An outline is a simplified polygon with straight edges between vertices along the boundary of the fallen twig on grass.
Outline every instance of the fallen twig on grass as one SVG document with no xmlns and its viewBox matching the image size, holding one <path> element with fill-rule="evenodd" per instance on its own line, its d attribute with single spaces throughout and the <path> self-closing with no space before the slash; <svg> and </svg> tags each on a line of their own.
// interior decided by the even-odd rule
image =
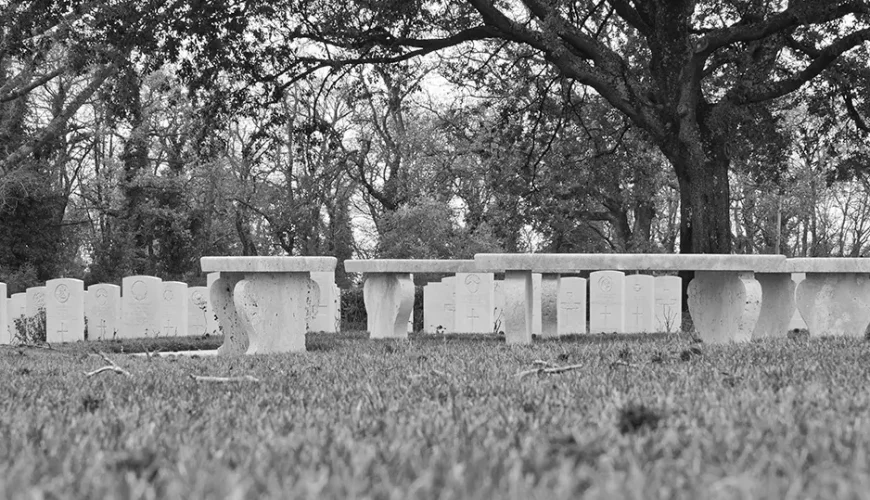
<svg viewBox="0 0 870 500">
<path fill-rule="evenodd" d="M 106 361 L 109 365 L 102 367 L 90 372 L 85 372 L 86 377 L 90 377 L 106 371 L 110 371 L 132 377 L 132 374 L 119 366 L 112 360 L 106 356 L 103 352 L 98 352 L 102 359 Z"/>
<path fill-rule="evenodd" d="M 551 367 L 540 366 L 532 369 L 520 372 L 515 376 L 518 378 L 522 378 L 528 375 L 535 374 L 556 374 L 578 369 L 583 367 L 586 365 L 581 364 L 561 366 L 556 366 L 551 363 L 544 362 L 538 364 L 551 365 Z"/>
<path fill-rule="evenodd" d="M 260 382 L 260 380 L 253 376 L 249 375 L 234 377 L 201 376 L 190 374 L 191 378 L 196 381 L 201 382 L 219 382 L 223 383 L 232 382 Z"/>
<path fill-rule="evenodd" d="M 634 364 L 621 360 L 614 360 L 610 365 L 611 369 L 615 366 L 624 366 L 628 368 L 633 368 L 640 369 L 645 368 L 642 366 Z"/>
</svg>

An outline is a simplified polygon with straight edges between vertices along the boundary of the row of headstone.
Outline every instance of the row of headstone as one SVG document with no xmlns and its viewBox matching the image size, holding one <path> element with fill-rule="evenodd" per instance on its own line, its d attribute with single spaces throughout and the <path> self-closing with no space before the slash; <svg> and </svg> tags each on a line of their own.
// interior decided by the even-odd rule
<svg viewBox="0 0 870 500">
<path fill-rule="evenodd" d="M 34 318 L 44 310 L 46 341 L 50 343 L 68 342 L 84 340 L 86 324 L 89 339 L 135 338 L 198 335 L 218 333 L 217 321 L 211 310 L 208 287 L 190 287 L 184 282 L 163 281 L 154 276 L 131 276 L 123 279 L 121 286 L 110 284 L 91 285 L 85 291 L 82 280 L 62 278 L 48 281 L 44 286 L 30 288 L 7 299 L 5 284 L 0 283 L 0 344 L 11 344 L 17 335 L 15 319 L 23 320 L 24 328 L 37 328 L 36 322 L 26 318 Z M 309 318 L 309 329 L 313 331 L 336 332 L 340 330 L 340 292 L 334 282 L 334 273 L 312 273 L 311 282 L 313 300 Z M 217 278 L 215 273 L 208 278 L 209 284 Z"/>
<path fill-rule="evenodd" d="M 618 271 L 600 271 L 591 273 L 588 281 L 589 297 L 588 332 L 593 333 L 638 333 L 679 331 L 681 327 L 681 278 L 673 276 L 626 275 Z M 424 286 L 424 323 L 426 332 L 489 333 L 500 331 L 505 301 L 502 282 L 489 273 L 461 273 Z M 545 336 L 555 336 L 587 333 L 587 279 L 533 273 L 533 312 L 532 333 Z"/>
</svg>

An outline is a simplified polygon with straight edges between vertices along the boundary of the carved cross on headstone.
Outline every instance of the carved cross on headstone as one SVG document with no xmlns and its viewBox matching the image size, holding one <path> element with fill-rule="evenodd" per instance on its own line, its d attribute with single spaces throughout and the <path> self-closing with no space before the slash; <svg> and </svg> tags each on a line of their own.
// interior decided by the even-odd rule
<svg viewBox="0 0 870 500">
<path fill-rule="evenodd" d="M 568 291 L 566 294 L 566 300 L 562 301 L 561 304 L 562 308 L 568 310 L 575 310 L 580 308 L 580 302 L 575 300 L 574 301 L 573 292 Z"/>
<path fill-rule="evenodd" d="M 106 321 L 105 319 L 101 319 L 99 328 L 100 332 L 100 338 L 102 339 L 106 339 L 106 329 L 107 329 L 106 325 Z"/>
<path fill-rule="evenodd" d="M 641 325 L 642 322 L 643 312 L 639 306 L 638 305 L 633 313 L 632 313 L 635 317 L 635 325 Z"/>
<path fill-rule="evenodd" d="M 467 318 L 471 320 L 471 323 L 473 327 L 475 323 L 475 319 L 479 319 L 480 317 L 481 316 L 475 314 L 475 309 L 476 308 L 472 307 Z"/>
<path fill-rule="evenodd" d="M 610 323 L 608 321 L 608 317 L 613 314 L 608 311 L 608 305 L 603 305 L 604 309 L 601 313 L 604 319 L 604 323 L 606 324 Z"/>
<path fill-rule="evenodd" d="M 63 334 L 69 333 L 69 331 L 66 325 L 66 322 L 62 321 L 61 322 L 60 327 L 57 331 L 57 333 L 61 334 L 61 339 L 64 339 L 65 335 Z"/>
<path fill-rule="evenodd" d="M 172 336 L 177 335 L 177 327 L 172 325 L 170 321 L 170 320 L 167 319 L 166 325 L 164 327 L 164 335 L 168 336 Z"/>
</svg>

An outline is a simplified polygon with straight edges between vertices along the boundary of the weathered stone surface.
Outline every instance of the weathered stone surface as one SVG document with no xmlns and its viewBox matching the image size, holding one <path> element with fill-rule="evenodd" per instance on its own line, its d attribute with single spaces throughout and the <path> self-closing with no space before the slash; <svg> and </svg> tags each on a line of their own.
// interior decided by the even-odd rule
<svg viewBox="0 0 870 500">
<path fill-rule="evenodd" d="M 590 333 L 625 333 L 625 276 L 621 271 L 597 271 L 590 274 L 589 282 L 590 292 L 590 310 L 589 325 Z"/>
<path fill-rule="evenodd" d="M 26 289 L 26 314 L 25 321 L 27 333 L 30 339 L 36 338 L 40 329 L 45 330 L 45 325 L 44 318 L 39 322 L 38 317 L 39 313 L 45 311 L 45 286 L 31 287 Z"/>
<path fill-rule="evenodd" d="M 234 296 L 236 310 L 243 328 L 248 333 L 249 345 L 246 354 L 259 354 L 293 352 L 302 352 L 306 351 L 305 336 L 308 326 L 306 321 L 309 309 L 310 278 L 307 273 L 276 272 L 249 274 L 235 285 Z"/>
<path fill-rule="evenodd" d="M 67 278 L 61 278 L 47 281 L 45 293 L 46 325 L 46 340 L 50 343 L 58 343 L 84 341 L 84 286 L 82 280 Z"/>
<path fill-rule="evenodd" d="M 807 271 L 806 279 L 797 285 L 796 298 L 797 307 L 809 330 L 809 334 L 813 337 L 832 336 L 863 337 L 870 320 L 870 280 L 865 272 L 857 273 L 842 272 L 830 273 Z"/>
<path fill-rule="evenodd" d="M 414 286 L 409 274 L 391 273 L 368 273 L 364 285 L 364 298 L 368 319 L 367 325 L 371 338 L 407 338 L 408 322 L 413 308 L 414 292 Z"/>
<path fill-rule="evenodd" d="M 439 282 L 432 282 L 425 285 L 423 294 L 424 326 L 424 332 L 432 334 L 441 332 L 444 327 L 443 323 L 445 296 L 447 292 L 445 285 Z"/>
<path fill-rule="evenodd" d="M 587 279 L 576 277 L 562 277 L 560 281 L 559 288 L 558 327 L 560 335 L 585 334 L 587 330 L 586 317 Z"/>
<path fill-rule="evenodd" d="M 787 336 L 789 323 L 795 312 L 795 284 L 791 277 L 791 273 L 755 273 L 755 278 L 761 286 L 762 292 L 762 305 L 759 317 L 752 335 L 752 339 L 775 338 L 783 338 Z"/>
<path fill-rule="evenodd" d="M 213 304 L 211 301 L 211 285 L 220 278 L 220 273 L 218 272 L 207 273 L 207 282 L 206 286 L 208 290 L 206 291 L 205 296 L 208 302 L 208 306 L 207 308 L 208 314 L 206 319 L 207 323 L 207 332 L 211 335 L 220 335 L 221 333 L 217 316 L 215 313 Z"/>
<path fill-rule="evenodd" d="M 504 285 L 503 280 L 494 280 L 493 287 L 493 319 L 494 323 L 493 330 L 496 333 L 504 333 L 504 314 L 505 302 Z"/>
<path fill-rule="evenodd" d="M 688 288 L 688 299 L 689 311 L 694 323 L 695 329 L 702 341 L 710 343 L 746 342 L 750 340 L 761 310 L 762 292 L 760 284 L 753 278 L 752 273 L 723 272 L 710 271 L 696 273 Z"/>
<path fill-rule="evenodd" d="M 296 257 L 274 256 L 257 256 L 255 257 L 201 257 L 201 267 L 203 272 L 239 272 L 243 273 L 312 272 L 321 272 L 334 271 L 338 260 L 334 257 Z"/>
<path fill-rule="evenodd" d="M 121 287 L 113 284 L 96 284 L 88 287 L 85 306 L 88 328 L 88 340 L 112 340 L 118 335 L 122 323 L 121 304 Z"/>
<path fill-rule="evenodd" d="M 455 277 L 455 331 L 459 333 L 492 333 L 494 321 L 493 316 L 493 301 L 494 278 L 492 273 L 458 273 Z"/>
<path fill-rule="evenodd" d="M 399 273 L 403 274 L 420 273 L 451 273 L 482 272 L 487 270 L 479 268 L 473 260 L 416 259 L 415 259 L 368 259 L 364 260 L 345 260 L 344 264 L 346 272 L 363 273 Z"/>
<path fill-rule="evenodd" d="M 208 287 L 204 286 L 195 286 L 193 287 L 188 287 L 188 302 L 187 306 L 188 314 L 187 325 L 188 335 L 197 336 L 202 336 L 208 333 L 208 318 L 211 313 L 208 298 Z"/>
<path fill-rule="evenodd" d="M 132 338 L 155 337 L 161 335 L 160 314 L 163 292 L 162 279 L 151 276 L 130 276 L 122 279 L 122 326 L 119 338 Z"/>
<path fill-rule="evenodd" d="M 456 305 L 456 278 L 455 277 L 444 277 L 441 281 L 445 288 L 443 307 L 442 317 L 444 332 L 448 333 L 452 333 L 456 331 L 455 327 Z"/>
<path fill-rule="evenodd" d="M 800 330 L 808 330 L 807 326 L 795 304 L 795 309 L 789 324 L 788 329 L 789 331 Z M 806 278 L 806 273 L 792 273 L 792 280 L 795 284 L 795 290 L 797 289 L 797 285 Z"/>
<path fill-rule="evenodd" d="M 542 285 L 543 277 L 541 273 L 532 273 L 532 295 L 533 299 L 532 308 L 532 335 L 542 335 L 543 329 L 542 298 Z"/>
<path fill-rule="evenodd" d="M 805 273 L 851 273 L 849 274 L 862 273 L 866 274 L 870 273 L 870 259 L 866 258 L 853 258 L 831 257 L 826 258 L 816 257 L 810 258 L 793 258 L 787 259 L 785 269 L 778 272 Z"/>
<path fill-rule="evenodd" d="M 313 332 L 318 332 L 337 333 L 335 321 L 336 313 L 336 302 L 334 294 L 336 290 L 334 271 L 326 271 L 324 272 L 311 272 L 311 278 L 318 286 L 319 297 L 317 297 L 317 306 L 316 313 L 313 317 L 309 325 L 309 330 Z M 314 297 L 312 297 L 312 306 L 314 303 Z"/>
<path fill-rule="evenodd" d="M 681 331 L 682 327 L 682 279 L 677 276 L 659 276 L 655 278 L 655 291 L 656 331 L 668 333 Z"/>
<path fill-rule="evenodd" d="M 630 333 L 651 333 L 655 331 L 655 279 L 652 275 L 635 274 L 625 276 L 625 332 Z"/>
<path fill-rule="evenodd" d="M 212 309 L 215 315 L 218 331 L 223 337 L 223 343 L 218 349 L 218 356 L 232 356 L 246 354 L 250 343 L 248 330 L 243 322 L 241 311 L 237 311 L 234 296 L 235 287 L 243 278 L 243 274 L 224 272 L 217 276 L 209 287 L 209 293 Z"/>
<path fill-rule="evenodd" d="M 541 327 L 542 337 L 547 338 L 555 338 L 559 337 L 558 322 L 559 296 L 558 294 L 561 280 L 560 275 L 547 273 L 542 275 L 540 292 L 541 302 Z"/>
<path fill-rule="evenodd" d="M 505 304 L 503 313 L 505 338 L 507 344 L 512 345 L 530 344 L 532 340 L 533 304 L 533 294 L 532 273 L 528 271 L 505 271 L 504 288 Z"/>
<path fill-rule="evenodd" d="M 529 270 L 534 272 L 563 273 L 584 270 L 610 270 L 637 271 L 650 270 L 673 271 L 685 270 L 706 271 L 733 271 L 784 272 L 786 257 L 779 255 L 690 254 L 555 254 L 535 253 L 533 254 L 476 254 L 474 260 L 480 268 L 492 271 L 507 270 Z"/>
<path fill-rule="evenodd" d="M 169 281 L 163 282 L 162 299 L 160 307 L 161 329 L 161 336 L 167 337 L 184 336 L 188 336 L 188 322 L 189 318 L 188 311 L 189 296 L 187 284 L 183 282 Z"/>
<path fill-rule="evenodd" d="M 0 282 L 0 345 L 10 344 L 12 340 L 12 337 L 9 325 L 9 308 L 7 296 L 7 287 L 5 283 Z"/>
<path fill-rule="evenodd" d="M 11 338 L 11 342 L 14 343 L 21 341 L 21 337 L 26 333 L 23 331 L 19 331 L 19 327 L 24 329 L 24 322 L 26 318 L 26 292 L 11 294 L 8 304 L 8 309 L 9 313 L 8 318 Z"/>
</svg>

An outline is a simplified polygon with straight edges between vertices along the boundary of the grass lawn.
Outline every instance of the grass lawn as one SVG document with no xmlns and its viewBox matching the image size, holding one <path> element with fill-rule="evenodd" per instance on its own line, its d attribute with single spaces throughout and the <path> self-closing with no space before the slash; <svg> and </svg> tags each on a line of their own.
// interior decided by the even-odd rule
<svg viewBox="0 0 870 500">
<path fill-rule="evenodd" d="M 781 340 L 730 346 L 703 346 L 678 336 L 588 336 L 510 348 L 494 336 L 451 338 L 414 335 L 410 341 L 370 341 L 363 333 L 308 335 L 308 353 L 219 359 L 212 357 L 134 357 L 128 352 L 159 347 L 134 341 L 78 344 L 49 349 L 0 347 L 0 498 L 578 498 L 870 498 L 870 342 L 855 339 Z M 91 351 L 95 346 L 132 376 L 106 372 L 89 377 L 84 374 L 108 363 Z M 239 382 L 197 382 L 190 375 L 257 378 Z M 583 365 L 560 373 L 518 374 L 527 369 Z M 213 349 L 219 338 L 192 343 Z"/>
</svg>

